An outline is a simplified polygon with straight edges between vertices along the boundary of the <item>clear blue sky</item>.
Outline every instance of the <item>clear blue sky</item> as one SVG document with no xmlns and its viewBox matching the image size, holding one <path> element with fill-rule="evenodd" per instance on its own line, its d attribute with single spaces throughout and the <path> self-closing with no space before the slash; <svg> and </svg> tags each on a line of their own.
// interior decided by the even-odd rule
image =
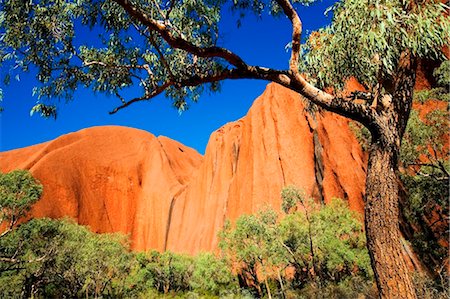
<svg viewBox="0 0 450 299">
<path fill-rule="evenodd" d="M 150 132 L 157 136 L 163 135 L 176 140 L 195 149 L 203 154 L 211 133 L 226 123 L 237 120 L 245 115 L 256 97 L 262 93 L 268 82 L 263 81 L 243 80 L 227 81 L 223 83 L 221 92 L 210 95 L 206 93 L 202 95 L 198 103 L 192 104 L 189 110 L 180 115 L 171 105 L 170 100 L 161 95 L 149 102 L 136 103 L 114 115 L 107 114 L 118 104 L 118 99 L 100 94 L 95 94 L 88 90 L 80 88 L 76 93 L 73 101 L 66 104 L 62 103 L 58 106 L 58 119 L 44 119 L 37 115 L 30 116 L 30 110 L 37 99 L 32 97 L 32 89 L 36 82 L 32 73 L 20 75 L 20 81 L 12 80 L 8 86 L 2 86 L 4 93 L 3 106 L 5 110 L 0 115 L 0 151 L 4 151 L 27 146 L 47 141 L 67 133 L 77 131 L 84 128 L 101 125 L 120 125 L 142 129 Z M 252 14 L 245 18 L 240 29 L 236 25 L 236 17 L 227 12 L 222 16 L 221 25 L 222 40 L 221 45 L 234 51 L 250 64 L 286 69 L 288 65 L 289 54 L 285 49 L 285 45 L 290 42 L 291 28 L 289 21 L 285 17 L 275 18 L 266 15 L 259 21 Z M 306 8 L 301 8 L 299 12 L 303 22 L 304 35 L 309 31 L 323 26 L 331 20 L 322 14 L 335 0 L 326 0 Z"/>
</svg>

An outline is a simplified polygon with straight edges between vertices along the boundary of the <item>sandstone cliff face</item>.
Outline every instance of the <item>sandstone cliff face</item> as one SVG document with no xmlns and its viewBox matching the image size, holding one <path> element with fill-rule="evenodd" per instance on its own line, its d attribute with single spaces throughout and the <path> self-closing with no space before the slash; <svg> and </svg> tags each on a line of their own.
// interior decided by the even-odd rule
<svg viewBox="0 0 450 299">
<path fill-rule="evenodd" d="M 269 84 L 264 92 L 254 103 L 247 116 L 235 122 L 227 124 L 212 134 L 202 164 L 183 193 L 175 201 L 171 219 L 167 248 L 179 252 L 194 252 L 214 249 L 217 244 L 217 233 L 223 226 L 225 219 L 235 220 L 241 214 L 254 212 L 268 205 L 279 211 L 281 204 L 280 191 L 284 186 L 295 185 L 319 201 L 329 202 L 334 196 L 347 199 L 352 209 L 363 212 L 362 200 L 365 181 L 365 165 L 360 146 L 348 127 L 348 121 L 331 113 L 318 113 L 314 116 L 307 113 L 298 94 L 276 84 Z"/>
<path fill-rule="evenodd" d="M 232 220 L 244 213 L 251 213 L 270 205 L 279 211 L 281 203 L 280 192 L 283 186 L 295 185 L 319 201 L 328 202 L 333 196 L 347 199 L 351 208 L 360 212 L 364 209 L 362 200 L 365 181 L 365 165 L 361 148 L 348 127 L 348 121 L 334 114 L 323 112 L 312 115 L 307 113 L 299 96 L 285 88 L 275 84 L 269 84 L 265 92 L 255 102 L 247 116 L 235 122 L 227 124 L 212 134 L 204 158 L 193 150 L 165 137 L 156 137 L 144 131 L 120 127 L 96 127 L 63 136 L 50 142 L 22 149 L 0 153 L 0 171 L 7 171 L 18 168 L 29 169 L 44 185 L 44 196 L 32 210 L 32 217 L 72 217 L 81 224 L 88 225 L 96 232 L 108 232 L 117 231 L 130 234 L 133 248 L 137 250 L 156 249 L 192 253 L 214 249 L 217 244 L 217 234 L 227 218 Z"/>
<path fill-rule="evenodd" d="M 142 130 L 120 127 L 109 126 L 107 127 L 96 127 L 65 135 L 49 142 L 22 149 L 0 153 L 0 170 L 5 172 L 15 169 L 29 169 L 41 182 L 44 186 L 43 198 L 34 206 L 31 213 L 33 217 L 48 217 L 57 218 L 68 216 L 75 219 L 78 223 L 90 226 L 94 232 L 122 232 L 130 235 L 133 249 L 144 250 L 149 248 L 164 249 L 167 222 L 171 200 L 187 183 L 192 172 L 201 163 L 202 157 L 196 151 L 164 137 L 156 137 Z"/>
</svg>

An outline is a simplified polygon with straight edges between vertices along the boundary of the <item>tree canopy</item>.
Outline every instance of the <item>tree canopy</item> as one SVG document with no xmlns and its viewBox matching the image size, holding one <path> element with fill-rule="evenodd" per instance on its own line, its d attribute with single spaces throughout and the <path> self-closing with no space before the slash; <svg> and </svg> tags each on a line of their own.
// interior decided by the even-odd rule
<svg viewBox="0 0 450 299">
<path fill-rule="evenodd" d="M 322 87 L 331 86 L 344 87 L 344 83 L 353 76 L 369 90 L 373 90 L 379 83 L 384 88 L 389 86 L 393 80 L 402 51 L 409 50 L 413 56 L 438 60 L 445 60 L 442 48 L 448 41 L 450 28 L 448 18 L 445 13 L 446 7 L 438 1 L 393 1 L 389 0 L 375 1 L 347 0 L 338 2 L 332 7 L 333 17 L 332 24 L 310 35 L 304 48 L 305 52 L 303 70 L 312 75 Z M 384 92 L 392 92 L 391 89 Z"/>
<path fill-rule="evenodd" d="M 189 100 L 196 101 L 204 90 L 218 91 L 220 81 L 226 79 L 249 78 L 271 80 L 288 86 L 300 70 L 311 75 L 312 82 L 316 82 L 317 86 L 335 86 L 353 76 L 370 88 L 374 88 L 380 81 L 387 81 L 395 71 L 401 52 L 407 50 L 420 57 L 439 57 L 441 48 L 448 39 L 450 30 L 448 18 L 444 15 L 445 6 L 438 1 L 413 2 L 398 0 L 378 1 L 373 4 L 369 1 L 355 0 L 338 1 L 329 11 L 334 14 L 332 24 L 317 32 L 312 33 L 301 48 L 302 28 L 297 10 L 301 13 L 301 5 L 309 5 L 315 1 L 299 1 L 233 1 L 232 9 L 241 13 L 250 11 L 258 15 L 267 13 L 277 16 L 285 15 L 293 22 L 292 53 L 289 72 L 248 65 L 237 54 L 219 46 L 220 42 L 218 24 L 225 1 L 196 0 L 182 1 L 142 0 L 62 0 L 29 1 L 7 0 L 0 2 L 0 47 L 1 61 L 12 68 L 26 71 L 37 66 L 37 79 L 41 84 L 33 90 L 39 100 L 33 110 L 47 116 L 55 115 L 55 99 L 70 99 L 77 87 L 84 86 L 97 91 L 116 95 L 121 102 L 113 112 L 139 101 L 147 100 L 164 92 L 172 99 L 175 107 L 181 110 L 187 109 Z M 85 28 L 100 29 L 99 42 L 80 40 L 77 36 Z M 123 99 L 122 92 L 127 88 L 136 85 L 142 90 L 142 95 L 132 99 Z M 306 94 L 321 93 L 307 82 L 297 77 Z M 316 98 L 316 102 L 332 109 L 331 99 L 323 95 L 323 99 Z M 15 74 L 12 70 L 6 77 L 6 81 Z M 344 111 L 355 107 L 339 108 Z"/>
<path fill-rule="evenodd" d="M 39 181 L 32 176 L 28 171 L 22 170 L 17 170 L 7 173 L 0 173 L 0 224 L 7 223 L 6 230 L 1 233 L 0 237 L 10 232 L 20 219 L 27 214 L 33 204 L 40 199 L 43 189 L 43 188 Z"/>
</svg>

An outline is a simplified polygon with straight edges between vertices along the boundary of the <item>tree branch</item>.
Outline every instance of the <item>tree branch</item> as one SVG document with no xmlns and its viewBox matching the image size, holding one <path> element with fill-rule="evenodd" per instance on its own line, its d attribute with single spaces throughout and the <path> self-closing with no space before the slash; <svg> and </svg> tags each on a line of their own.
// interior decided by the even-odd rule
<svg viewBox="0 0 450 299">
<path fill-rule="evenodd" d="M 166 59 L 164 55 L 160 49 L 156 41 L 152 32 L 150 32 L 150 36 L 146 34 L 146 30 L 141 30 L 137 24 L 133 23 L 133 24 L 135 28 L 138 32 L 149 40 L 151 44 L 155 49 L 163 65 L 166 69 L 168 72 L 172 80 L 174 76 Z M 147 70 L 148 72 L 149 70 L 149 66 Z"/>
<path fill-rule="evenodd" d="M 156 96 L 172 85 L 181 87 L 186 86 L 195 86 L 203 83 L 214 82 L 227 79 L 261 79 L 278 83 L 301 94 L 301 95 L 324 109 L 334 112 L 362 123 L 367 126 L 371 125 L 373 118 L 373 112 L 367 105 L 344 100 L 327 93 L 315 87 L 306 81 L 300 74 L 298 70 L 298 63 L 300 47 L 300 40 L 302 27 L 300 19 L 289 1 L 290 0 L 277 0 L 277 1 L 293 24 L 293 46 L 289 71 L 282 71 L 255 66 L 248 66 L 238 55 L 227 49 L 215 46 L 209 47 L 200 47 L 186 40 L 180 36 L 175 36 L 172 28 L 168 27 L 167 22 L 159 21 L 152 18 L 144 11 L 140 8 L 132 4 L 130 0 L 114 0 L 118 5 L 122 6 L 129 15 L 139 21 L 142 25 L 147 26 L 149 30 L 157 32 L 171 47 L 183 50 L 199 57 L 208 58 L 221 58 L 227 61 L 237 69 L 226 70 L 218 74 L 210 75 L 200 75 L 182 80 L 176 80 L 170 79 L 162 85 L 149 94 L 132 100 L 110 112 L 112 114 L 134 102 L 147 100 Z"/>
<path fill-rule="evenodd" d="M 150 33 L 149 39 L 151 43 L 157 52 L 160 58 L 162 63 L 168 72 L 171 79 L 174 79 L 174 76 L 166 59 L 164 55 L 157 45 L 153 35 L 154 34 Z"/>
<path fill-rule="evenodd" d="M 4 237 L 6 235 L 12 231 L 12 230 L 13 229 L 9 228 L 7 229 L 0 234 L 0 238 Z"/>
<path fill-rule="evenodd" d="M 145 70 L 151 77 L 153 74 L 150 69 L 150 67 L 148 64 L 138 65 L 110 65 L 100 61 L 83 61 L 83 67 L 89 67 L 93 65 L 98 65 L 106 68 L 125 69 L 131 70 L 134 69 L 138 69 Z"/>
<path fill-rule="evenodd" d="M 240 79 L 244 78 L 251 79 L 264 79 L 262 74 L 260 74 L 257 72 L 263 68 L 250 67 L 249 69 L 226 69 L 214 74 L 208 74 L 196 75 L 188 78 L 182 79 L 176 80 L 178 79 L 171 78 L 162 84 L 158 86 L 152 91 L 143 95 L 145 96 L 135 98 L 126 102 L 122 105 L 117 107 L 109 113 L 113 114 L 126 107 L 136 102 L 149 100 L 157 96 L 163 92 L 167 89 L 172 86 L 182 87 L 193 86 L 197 86 L 202 84 L 216 82 L 221 81 L 227 79 Z M 266 80 L 272 80 L 267 78 L 273 73 L 269 73 L 264 75 Z"/>
<path fill-rule="evenodd" d="M 171 0 L 170 3 L 168 10 L 167 8 L 167 12 L 165 18 L 167 20 L 168 20 L 173 9 L 175 4 L 175 0 Z"/>
<path fill-rule="evenodd" d="M 163 11 L 161 9 L 158 3 L 154 0 L 152 0 L 153 4 L 158 11 L 161 17 L 164 17 Z"/>
<path fill-rule="evenodd" d="M 146 91 L 145 95 L 141 97 L 133 98 L 132 100 L 126 101 L 122 100 L 122 105 L 117 107 L 110 112 L 108 113 L 110 114 L 114 114 L 120 110 L 131 105 L 132 104 L 136 102 L 147 100 L 151 100 L 150 99 L 155 97 L 160 94 L 164 91 L 169 87 L 173 85 L 173 81 L 168 81 L 163 84 L 157 87 L 151 92 L 149 93 Z"/>
<path fill-rule="evenodd" d="M 12 231 L 14 227 L 14 226 L 17 222 L 17 218 L 12 215 L 9 223 L 7 229 L 0 234 L 0 238 L 4 237 L 6 235 Z"/>
<path fill-rule="evenodd" d="M 23 263 L 31 263 L 38 262 L 44 260 L 47 256 L 47 254 L 46 254 L 41 257 L 29 260 L 24 261 L 19 259 L 13 258 L 0 257 L 0 262 L 10 263 L 14 264 Z"/>
<path fill-rule="evenodd" d="M 238 68 L 246 68 L 247 64 L 237 55 L 230 50 L 215 46 L 207 47 L 200 47 L 186 40 L 180 36 L 174 36 L 172 33 L 170 28 L 166 26 L 165 22 L 156 20 L 147 15 L 142 9 L 132 4 L 130 0 L 113 0 L 118 4 L 123 7 L 128 14 L 150 29 L 150 30 L 158 32 L 161 36 L 171 47 L 183 50 L 201 57 L 215 57 L 222 58 L 229 62 L 232 65 Z"/>
<path fill-rule="evenodd" d="M 272 81 L 280 84 L 288 88 L 297 92 L 308 100 L 321 107 L 329 111 L 354 120 L 360 122 L 366 126 L 370 127 L 374 118 L 374 112 L 367 103 L 364 104 L 346 100 L 340 97 L 337 97 L 327 93 L 309 83 L 298 73 L 289 72 L 287 75 L 282 74 L 276 79 Z"/>
<path fill-rule="evenodd" d="M 289 65 L 291 72 L 295 73 L 299 72 L 298 68 L 298 64 L 300 51 L 301 38 L 302 30 L 302 23 L 300 18 L 296 11 L 289 0 L 277 0 L 276 2 L 280 5 L 283 10 L 284 14 L 288 17 L 292 24 L 293 29 L 292 34 L 292 50 Z"/>
</svg>

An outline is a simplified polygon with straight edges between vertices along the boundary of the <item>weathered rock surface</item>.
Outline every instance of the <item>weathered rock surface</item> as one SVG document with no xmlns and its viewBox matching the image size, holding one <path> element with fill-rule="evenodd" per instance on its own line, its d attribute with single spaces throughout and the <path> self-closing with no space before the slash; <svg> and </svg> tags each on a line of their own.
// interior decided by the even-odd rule
<svg viewBox="0 0 450 299">
<path fill-rule="evenodd" d="M 165 137 L 156 137 L 144 131 L 121 127 L 96 127 L 65 135 L 50 142 L 8 152 L 0 153 L 0 171 L 7 171 L 18 168 L 29 169 L 44 185 L 44 196 L 32 210 L 32 217 L 72 217 L 81 224 L 88 225 L 96 232 L 108 232 L 117 231 L 130 234 L 133 248 L 139 250 L 154 248 L 161 250 L 168 249 L 179 252 L 195 253 L 200 251 L 213 250 L 217 244 L 217 234 L 227 218 L 232 220 L 244 213 L 251 213 L 267 206 L 279 209 L 281 204 L 280 192 L 283 186 L 296 185 L 318 201 L 329 202 L 334 196 L 348 200 L 350 207 L 358 212 L 363 210 L 363 193 L 365 181 L 365 164 L 361 148 L 350 130 L 346 119 L 327 112 L 307 113 L 299 95 L 277 84 L 269 84 L 266 90 L 255 102 L 246 117 L 224 126 L 212 134 L 204 158 L 193 150 Z"/>
<path fill-rule="evenodd" d="M 0 169 L 5 172 L 15 169 L 29 169 L 44 185 L 43 198 L 35 204 L 31 213 L 33 217 L 48 217 L 57 218 L 68 216 L 75 219 L 78 223 L 90 226 L 94 232 L 122 232 L 130 235 L 133 248 L 137 250 L 144 250 L 149 248 L 164 249 L 167 222 L 171 200 L 187 183 L 192 173 L 201 163 L 202 157 L 196 151 L 166 137 L 157 137 L 145 131 L 122 127 L 108 126 L 91 128 L 62 136 L 53 141 L 21 149 L 0 153 Z"/>
<path fill-rule="evenodd" d="M 350 130 L 346 119 L 327 112 L 316 113 L 314 117 L 305 111 L 305 107 L 298 94 L 276 84 L 269 84 L 264 92 L 254 103 L 246 117 L 234 122 L 227 124 L 212 134 L 206 150 L 203 162 L 184 192 L 175 201 L 171 219 L 167 248 L 179 252 L 194 252 L 214 249 L 217 244 L 217 233 L 223 226 L 225 219 L 234 219 L 245 213 L 252 213 L 267 206 L 280 210 L 281 204 L 280 192 L 283 186 L 296 185 L 317 200 L 328 202 L 335 196 L 348 200 L 351 208 L 362 213 L 363 207 L 362 199 L 365 181 L 365 165 L 360 146 Z"/>
</svg>

